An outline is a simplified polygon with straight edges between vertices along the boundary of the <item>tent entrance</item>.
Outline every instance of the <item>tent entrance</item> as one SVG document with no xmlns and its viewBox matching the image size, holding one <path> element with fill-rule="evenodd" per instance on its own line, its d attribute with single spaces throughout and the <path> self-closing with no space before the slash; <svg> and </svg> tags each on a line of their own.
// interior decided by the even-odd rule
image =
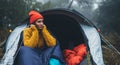
<svg viewBox="0 0 120 65">
<path fill-rule="evenodd" d="M 45 17 L 45 20 L 44 21 L 47 26 L 50 30 L 51 32 L 52 30 L 52 32 L 59 41 L 61 44 L 61 48 L 63 49 L 68 48 L 72 48 L 77 45 L 84 42 L 83 39 L 83 34 L 82 34 L 80 25 L 75 18 L 71 17 L 73 15 L 69 16 L 66 14 L 58 14 L 54 12 L 55 13 L 49 14 L 47 14 L 43 17 Z"/>
</svg>

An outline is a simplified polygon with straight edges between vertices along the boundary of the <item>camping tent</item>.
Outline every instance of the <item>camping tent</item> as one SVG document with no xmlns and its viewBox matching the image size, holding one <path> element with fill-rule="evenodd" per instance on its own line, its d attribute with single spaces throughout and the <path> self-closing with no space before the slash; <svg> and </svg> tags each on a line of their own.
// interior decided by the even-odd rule
<svg viewBox="0 0 120 65">
<path fill-rule="evenodd" d="M 74 46 L 80 43 L 85 43 L 87 46 L 87 51 L 89 51 L 90 52 L 91 60 L 90 60 L 92 65 L 104 65 L 102 54 L 101 44 L 101 40 L 98 32 L 96 28 L 91 24 L 89 20 L 82 15 L 76 11 L 75 10 L 63 9 L 53 9 L 44 11 L 41 12 L 45 18 L 45 20 L 44 21 L 47 26 L 50 30 L 60 42 L 61 43 L 60 45 L 62 50 L 66 48 L 68 46 Z M 16 53 L 15 53 L 18 49 L 17 50 L 18 46 L 18 43 L 20 39 L 20 35 L 22 30 L 27 26 L 25 25 L 21 25 L 23 26 L 20 26 L 16 28 L 15 29 L 11 34 L 8 39 L 6 43 L 6 48 L 5 52 L 6 51 L 4 56 L 0 65 L 8 65 L 6 64 L 12 65 L 14 62 L 15 57 Z M 70 42 L 71 41 L 75 43 L 73 44 L 68 42 Z M 13 36 L 14 34 L 14 38 L 13 40 Z M 8 55 L 11 54 L 11 56 Z"/>
<path fill-rule="evenodd" d="M 66 44 L 70 42 L 67 41 L 71 41 L 86 42 L 84 43 L 88 44 L 88 46 L 94 62 L 98 65 L 102 65 L 104 64 L 103 61 L 102 56 L 101 45 L 101 41 L 98 33 L 95 27 L 91 24 L 89 20 L 88 20 L 83 16 L 81 14 L 74 10 L 58 9 L 54 9 L 56 10 L 51 10 L 43 11 L 42 13 L 45 17 L 45 22 L 48 27 L 55 34 L 55 36 L 57 36 L 59 40 L 62 44 L 61 45 L 63 48 L 70 44 Z"/>
</svg>

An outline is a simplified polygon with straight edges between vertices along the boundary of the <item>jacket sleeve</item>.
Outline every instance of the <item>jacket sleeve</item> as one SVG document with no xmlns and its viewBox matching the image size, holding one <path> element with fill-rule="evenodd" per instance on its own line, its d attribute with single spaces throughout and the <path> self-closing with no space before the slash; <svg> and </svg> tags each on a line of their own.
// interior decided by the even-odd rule
<svg viewBox="0 0 120 65">
<path fill-rule="evenodd" d="M 24 47 L 25 46 L 27 46 L 32 48 L 36 47 L 38 42 L 39 36 L 39 34 L 37 28 L 34 26 L 32 26 L 32 27 L 24 29 L 23 36 Z"/>
<path fill-rule="evenodd" d="M 50 33 L 47 29 L 45 25 L 42 31 L 43 36 L 47 45 L 47 46 L 52 47 L 50 46 L 55 46 L 56 44 L 56 40 Z"/>
</svg>

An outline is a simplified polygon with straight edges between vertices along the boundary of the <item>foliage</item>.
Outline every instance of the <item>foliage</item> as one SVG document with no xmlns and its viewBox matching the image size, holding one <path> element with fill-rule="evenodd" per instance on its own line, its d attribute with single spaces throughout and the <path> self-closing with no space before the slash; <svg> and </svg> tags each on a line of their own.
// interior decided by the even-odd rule
<svg viewBox="0 0 120 65">
<path fill-rule="evenodd" d="M 120 61 L 119 63 L 120 59 L 120 55 L 115 52 L 115 51 L 111 49 L 106 46 L 102 46 L 103 52 L 103 56 L 105 64 L 106 65 L 120 65 Z"/>
</svg>

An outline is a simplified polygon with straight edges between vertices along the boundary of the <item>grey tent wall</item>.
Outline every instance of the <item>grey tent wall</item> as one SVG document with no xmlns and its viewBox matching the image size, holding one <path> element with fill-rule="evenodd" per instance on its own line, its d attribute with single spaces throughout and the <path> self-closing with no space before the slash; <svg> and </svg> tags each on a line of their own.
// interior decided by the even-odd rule
<svg viewBox="0 0 120 65">
<path fill-rule="evenodd" d="M 6 46 L 5 53 L 0 63 L 0 65 L 13 65 L 15 57 L 14 56 L 16 52 L 18 47 L 18 43 L 20 39 L 20 35 L 24 28 L 26 28 L 27 25 L 23 25 L 16 27 L 12 33 L 11 33 L 6 42 Z"/>
<path fill-rule="evenodd" d="M 88 42 L 87 43 L 89 47 L 90 53 L 93 59 L 93 61 L 94 61 L 96 65 L 104 65 L 102 52 L 101 45 L 101 40 L 99 34 L 95 28 L 91 26 L 83 25 L 85 24 L 80 24 L 80 25 L 83 30 L 85 35 L 86 35 Z"/>
</svg>

